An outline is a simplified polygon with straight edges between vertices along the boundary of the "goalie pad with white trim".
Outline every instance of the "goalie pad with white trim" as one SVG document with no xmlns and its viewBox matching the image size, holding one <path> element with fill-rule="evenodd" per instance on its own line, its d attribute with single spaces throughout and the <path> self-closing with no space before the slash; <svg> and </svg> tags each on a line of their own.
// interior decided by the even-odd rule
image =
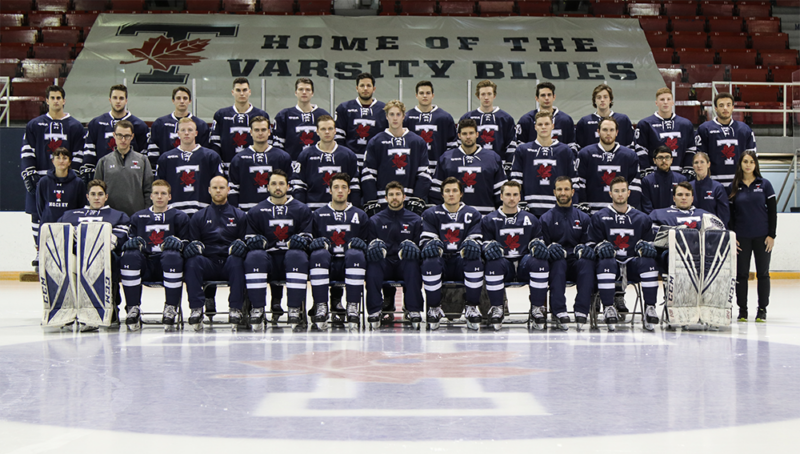
<svg viewBox="0 0 800 454">
<path fill-rule="evenodd" d="M 75 321 L 77 316 L 75 276 L 75 257 L 73 253 L 74 230 L 72 225 L 67 223 L 46 223 L 41 226 L 39 237 L 39 277 L 42 288 L 44 305 L 42 326 L 61 327 Z"/>
<path fill-rule="evenodd" d="M 104 222 L 89 222 L 80 224 L 77 229 L 77 257 L 78 275 L 77 290 L 78 322 L 91 326 L 110 326 L 114 307 L 112 292 L 112 282 L 111 253 L 113 248 L 111 239 L 112 227 L 110 223 Z"/>
</svg>

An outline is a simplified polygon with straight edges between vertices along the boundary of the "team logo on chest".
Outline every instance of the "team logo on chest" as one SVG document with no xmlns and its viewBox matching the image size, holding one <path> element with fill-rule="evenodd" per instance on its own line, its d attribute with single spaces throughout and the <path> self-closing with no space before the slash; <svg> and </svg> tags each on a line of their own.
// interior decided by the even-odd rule
<svg viewBox="0 0 800 454">
<path fill-rule="evenodd" d="M 295 131 L 298 136 L 301 143 L 305 146 L 312 145 L 315 141 L 316 130 L 316 126 L 311 126 L 303 125 L 301 126 L 296 126 Z M 303 113 L 304 120 L 302 121 L 307 122 L 305 118 L 307 115 L 310 117 L 310 114 L 304 114 Z M 311 120 L 309 117 L 309 121 Z"/>
<path fill-rule="evenodd" d="M 267 193 L 268 191 L 269 177 L 272 170 L 272 166 L 252 166 L 249 170 L 253 177 L 253 182 L 256 187 L 257 193 Z"/>
<path fill-rule="evenodd" d="M 659 133 L 660 139 L 664 141 L 664 145 L 668 147 L 672 152 L 673 157 L 677 156 L 677 150 L 679 146 L 679 140 L 681 137 L 680 131 L 671 131 L 669 132 L 663 132 Z M 672 129 L 672 127 L 667 128 L 665 125 L 665 129 Z M 668 123 L 672 123 L 671 121 Z"/>
<path fill-rule="evenodd" d="M 493 149 L 493 143 L 496 139 L 496 133 L 500 128 L 496 125 L 478 125 L 479 141 L 482 142 L 484 147 L 488 149 Z M 491 115 L 486 115 L 487 121 L 491 121 Z"/>
<path fill-rule="evenodd" d="M 678 223 L 684 225 L 688 228 L 693 229 L 697 229 L 699 224 L 701 220 L 699 216 L 680 216 L 676 218 Z"/>
<path fill-rule="evenodd" d="M 329 193 L 330 191 L 330 181 L 333 175 L 341 171 L 341 166 L 320 166 L 319 171 L 326 186 L 326 192 Z"/>
<path fill-rule="evenodd" d="M 438 129 L 437 125 L 427 124 L 416 124 L 415 127 L 415 131 L 426 143 L 429 149 L 431 148 L 431 144 L 434 138 L 434 134 Z M 431 119 L 431 114 L 420 114 L 420 122 L 430 123 Z"/>
<path fill-rule="evenodd" d="M 183 187 L 184 192 L 195 192 L 196 172 L 199 171 L 199 165 L 185 165 L 183 166 L 177 166 L 175 170 L 179 177 L 181 183 Z"/>
<path fill-rule="evenodd" d="M 230 130 L 232 136 L 232 140 L 236 147 L 235 150 L 238 153 L 242 151 L 249 145 L 250 137 L 250 128 L 248 125 L 248 116 L 245 114 L 236 114 L 233 119 L 233 125 Z"/>
<path fill-rule="evenodd" d="M 145 226 L 145 230 L 147 233 L 147 237 L 148 241 L 152 246 L 152 252 L 162 252 L 161 246 L 164 240 L 165 232 L 169 231 L 169 224 L 154 224 Z"/>
<path fill-rule="evenodd" d="M 734 163 L 736 152 L 736 148 L 738 145 L 738 139 L 722 139 L 717 141 L 717 146 L 720 147 L 721 154 L 725 157 L 725 165 L 733 165 Z"/>
<path fill-rule="evenodd" d="M 457 168 L 457 172 L 462 175 L 462 181 L 464 185 L 464 193 L 475 193 L 475 186 L 477 182 L 477 177 L 482 171 L 481 167 L 477 166 L 460 166 Z"/>
<path fill-rule="evenodd" d="M 394 148 L 388 150 L 388 153 L 391 158 L 392 164 L 395 169 L 395 175 L 406 175 L 406 168 L 408 165 L 408 157 L 410 154 L 410 149 L 406 148 Z"/>
<path fill-rule="evenodd" d="M 499 230 L 499 235 L 502 240 L 502 243 L 507 251 L 507 257 L 516 257 L 520 256 L 520 236 L 524 234 L 524 228 L 504 228 Z"/>
<path fill-rule="evenodd" d="M 464 227 L 463 223 L 447 223 L 441 225 L 441 231 L 444 232 L 444 237 L 446 241 L 446 248 L 449 250 L 457 250 L 459 242 L 461 238 L 461 232 Z"/>
<path fill-rule="evenodd" d="M 340 253 L 344 252 L 344 245 L 346 241 L 346 235 L 351 229 L 351 224 L 342 224 L 340 225 L 328 225 L 325 230 L 329 233 L 331 242 L 334 246 L 334 253 Z"/>
<path fill-rule="evenodd" d="M 273 228 L 273 234 L 279 243 L 285 243 L 288 238 L 289 234 L 289 227 L 293 225 L 293 219 L 271 219 L 268 221 L 268 225 Z M 277 208 L 283 208 L 281 207 L 274 207 Z"/>
<path fill-rule="evenodd" d="M 610 229 L 609 234 L 614 237 L 613 242 L 614 246 L 619 250 L 624 250 L 630 247 L 630 240 L 631 236 L 635 233 L 633 229 Z"/>
<path fill-rule="evenodd" d="M 179 136 L 177 132 L 172 132 L 169 134 L 169 138 L 172 142 L 172 147 L 174 148 L 178 148 L 181 144 Z"/>
<path fill-rule="evenodd" d="M 116 143 L 113 131 L 111 132 L 105 132 L 104 136 L 107 142 L 106 144 L 107 150 L 114 150 L 116 147 Z"/>
<path fill-rule="evenodd" d="M 47 148 L 51 153 L 63 145 L 63 142 L 68 139 L 64 132 L 62 123 L 54 121 L 50 123 L 49 132 L 44 133 L 44 139 L 48 141 Z"/>
<path fill-rule="evenodd" d="M 533 165 L 537 172 L 538 177 L 540 180 L 540 185 L 549 185 L 552 174 L 553 166 L 556 165 L 556 161 L 551 159 L 534 159 Z"/>
<path fill-rule="evenodd" d="M 357 144 L 362 145 L 366 145 L 368 140 L 370 136 L 371 129 L 375 124 L 374 120 L 365 119 L 355 119 L 354 123 L 356 126 L 356 134 L 358 135 Z M 362 109 L 362 115 L 370 115 L 370 109 Z"/>
<path fill-rule="evenodd" d="M 603 182 L 605 186 L 604 191 L 608 192 L 610 183 L 617 175 L 620 170 L 620 166 L 604 165 L 598 165 L 598 172 L 600 173 L 600 177 Z"/>
</svg>

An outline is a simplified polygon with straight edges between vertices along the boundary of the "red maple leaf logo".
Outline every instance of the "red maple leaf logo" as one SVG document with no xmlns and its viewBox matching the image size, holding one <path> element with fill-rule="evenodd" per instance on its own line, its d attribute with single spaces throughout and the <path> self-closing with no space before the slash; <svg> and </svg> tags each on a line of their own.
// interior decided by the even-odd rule
<svg viewBox="0 0 800 454">
<path fill-rule="evenodd" d="M 734 157 L 735 153 L 735 149 L 733 145 L 726 145 L 722 148 L 721 152 L 726 159 L 731 159 Z"/>
<path fill-rule="evenodd" d="M 63 141 L 60 139 L 58 140 L 50 140 L 47 146 L 49 151 L 52 153 L 53 152 L 58 148 L 62 146 Z"/>
<path fill-rule="evenodd" d="M 114 137 L 112 136 L 107 143 L 107 149 L 110 150 L 114 150 L 116 147 L 116 142 Z"/>
<path fill-rule="evenodd" d="M 305 131 L 301 133 L 300 137 L 300 141 L 306 146 L 313 144 L 314 140 L 315 133 L 313 132 Z"/>
<path fill-rule="evenodd" d="M 181 173 L 180 177 L 181 183 L 185 186 L 187 186 L 195 183 L 195 171 L 185 171 Z"/>
<path fill-rule="evenodd" d="M 62 193 L 60 192 L 56 192 L 56 198 L 59 202 L 60 201 L 62 197 Z"/>
<path fill-rule="evenodd" d="M 279 225 L 275 227 L 274 234 L 276 238 L 280 241 L 285 241 L 288 237 L 288 226 L 286 225 L 280 226 L 282 225 Z"/>
<path fill-rule="evenodd" d="M 121 61 L 120 64 L 130 64 L 145 61 L 150 66 L 158 70 L 167 71 L 173 66 L 189 66 L 206 58 L 207 57 L 193 56 L 191 54 L 203 51 L 210 42 L 210 39 L 179 40 L 173 43 L 173 39 L 162 35 L 157 37 L 151 38 L 144 42 L 142 48 L 132 48 L 127 50 L 138 59 L 131 61 Z"/>
<path fill-rule="evenodd" d="M 238 133 L 235 133 L 232 139 L 234 143 L 237 147 L 243 147 L 247 145 L 249 137 L 249 134 L 245 133 L 241 133 L 237 132 Z"/>
<path fill-rule="evenodd" d="M 164 239 L 164 232 L 162 231 L 154 231 L 156 230 L 150 232 L 149 238 L 150 242 L 155 246 L 162 244 Z"/>
<path fill-rule="evenodd" d="M 692 229 L 696 229 L 697 227 L 697 223 L 696 221 L 688 222 L 688 221 L 684 223 L 685 226 Z"/>
<path fill-rule="evenodd" d="M 330 181 L 333 175 L 333 173 L 329 172 L 326 171 L 323 176 L 323 180 L 327 186 L 330 186 Z"/>
<path fill-rule="evenodd" d="M 179 147 L 181 143 L 180 138 L 177 138 L 177 136 L 173 142 L 173 148 L 177 148 Z"/>
<path fill-rule="evenodd" d="M 616 177 L 616 172 L 610 171 L 605 171 L 601 176 L 602 181 L 603 181 L 606 186 L 610 185 L 611 181 Z"/>
<path fill-rule="evenodd" d="M 675 151 L 678 147 L 678 139 L 674 137 L 671 137 L 666 139 L 665 144 L 670 150 Z"/>
<path fill-rule="evenodd" d="M 617 235 L 614 241 L 614 245 L 619 249 L 626 249 L 630 246 L 628 244 L 629 238 L 630 237 L 626 236 Z"/>
<path fill-rule="evenodd" d="M 544 179 L 549 178 L 552 176 L 552 165 L 540 165 L 538 169 L 538 174 L 540 179 Z"/>
<path fill-rule="evenodd" d="M 257 172 L 254 176 L 254 184 L 259 187 L 267 186 L 269 182 L 269 173 L 267 172 Z"/>
<path fill-rule="evenodd" d="M 360 138 L 364 139 L 368 137 L 369 136 L 371 127 L 369 125 L 365 124 L 358 124 L 356 132 Z"/>
<path fill-rule="evenodd" d="M 445 236 L 446 240 L 450 243 L 456 243 L 459 241 L 460 237 L 460 229 L 449 229 L 445 234 Z"/>
<path fill-rule="evenodd" d="M 342 246 L 345 242 L 345 232 L 343 231 L 334 231 L 331 235 L 331 242 L 336 246 Z"/>
<path fill-rule="evenodd" d="M 397 154 L 392 158 L 392 162 L 395 167 L 395 168 L 399 169 L 403 168 L 407 166 L 406 155 L 398 154 Z"/>
<path fill-rule="evenodd" d="M 477 177 L 476 173 L 465 172 L 462 177 L 462 182 L 463 180 L 464 185 L 470 187 L 476 184 L 476 177 Z"/>
<path fill-rule="evenodd" d="M 506 236 L 505 243 L 507 248 L 510 249 L 517 249 L 520 247 L 519 242 L 519 235 L 510 235 L 510 234 Z"/>
<path fill-rule="evenodd" d="M 485 130 L 481 133 L 480 138 L 484 144 L 489 143 L 491 143 L 495 141 L 495 131 L 493 130 Z"/>
<path fill-rule="evenodd" d="M 429 143 L 433 142 L 433 131 L 431 130 L 422 130 L 419 135 L 423 138 L 426 143 Z"/>
</svg>

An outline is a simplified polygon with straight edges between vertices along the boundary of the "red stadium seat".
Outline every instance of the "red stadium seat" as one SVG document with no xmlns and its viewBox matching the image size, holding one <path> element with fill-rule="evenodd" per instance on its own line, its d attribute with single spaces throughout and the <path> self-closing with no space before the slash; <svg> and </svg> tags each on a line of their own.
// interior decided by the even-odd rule
<svg viewBox="0 0 800 454">
<path fill-rule="evenodd" d="M 629 15 L 634 16 L 657 16 L 661 15 L 661 6 L 660 1 L 655 2 L 632 2 L 628 3 L 628 11 Z"/>
<path fill-rule="evenodd" d="M 33 45 L 32 58 L 43 59 L 53 59 L 66 60 L 71 58 L 73 46 L 71 44 L 61 43 L 41 43 Z"/>
<path fill-rule="evenodd" d="M 9 104 L 9 119 L 12 121 L 28 121 L 46 112 L 45 99 L 43 96 L 34 96 L 30 97 L 20 96 L 12 96 L 8 98 Z"/>
<path fill-rule="evenodd" d="M 713 90 L 710 83 L 704 83 L 702 84 L 696 84 L 693 86 L 694 94 L 694 99 L 695 99 L 701 102 L 711 102 L 713 99 Z"/>
<path fill-rule="evenodd" d="M 19 64 L 21 59 L 13 58 L 0 58 L 0 76 L 12 77 L 16 77 L 20 72 L 20 68 Z"/>
<path fill-rule="evenodd" d="M 7 12 L 27 12 L 33 10 L 33 0 L 3 0 L 0 4 L 0 11 Z"/>
<path fill-rule="evenodd" d="M 31 45 L 28 43 L 0 43 L 0 58 L 5 59 L 21 59 L 28 58 L 30 53 Z"/>
<path fill-rule="evenodd" d="M 728 75 L 725 66 L 717 65 L 711 65 L 691 64 L 689 65 L 684 65 L 687 81 L 692 84 L 703 83 L 709 83 L 713 81 L 724 81 L 728 79 Z"/>
<path fill-rule="evenodd" d="M 784 33 L 755 33 L 751 35 L 752 47 L 759 50 L 781 50 L 789 48 L 789 41 L 788 34 Z"/>
<path fill-rule="evenodd" d="M 719 50 L 720 60 L 721 64 L 726 64 L 740 66 L 756 66 L 758 53 L 754 50 L 750 49 L 723 49 L 725 48 Z"/>
<path fill-rule="evenodd" d="M 713 49 L 720 49 L 724 48 L 737 49 L 746 49 L 748 46 L 748 36 L 746 33 L 724 32 L 714 32 L 709 34 L 709 47 Z"/>
<path fill-rule="evenodd" d="M 769 2 L 738 2 L 737 6 L 738 16 L 743 17 L 772 17 L 771 6 Z"/>
<path fill-rule="evenodd" d="M 708 35 L 703 32 L 683 32 L 677 31 L 672 33 L 672 47 L 677 48 L 704 48 L 709 46 L 707 44 L 708 40 Z"/>
<path fill-rule="evenodd" d="M 800 7 L 800 0 L 773 0 L 776 6 L 785 7 Z"/>
<path fill-rule="evenodd" d="M 760 52 L 762 63 L 763 65 L 772 66 L 776 65 L 779 66 L 788 66 L 800 64 L 800 59 L 798 56 L 798 50 L 792 49 L 787 49 L 783 50 L 771 50 L 767 52 Z"/>
<path fill-rule="evenodd" d="M 734 3 L 731 1 L 724 1 L 712 0 L 710 1 L 703 1 L 701 4 L 701 14 L 709 17 L 713 16 L 720 17 L 725 16 L 729 17 L 734 15 Z"/>
<path fill-rule="evenodd" d="M 266 14 L 275 15 L 293 15 L 294 13 L 295 4 L 294 0 L 261 0 L 260 5 L 261 11 Z"/>
<path fill-rule="evenodd" d="M 508 16 L 514 14 L 514 1 L 478 1 L 478 10 L 481 16 Z"/>
<path fill-rule="evenodd" d="M 256 0 L 223 0 L 223 10 L 227 12 L 255 12 L 256 8 Z"/>
<path fill-rule="evenodd" d="M 68 12 L 65 16 L 65 25 L 70 26 L 76 26 L 81 27 L 92 26 L 97 19 L 98 13 L 96 12 L 87 13 L 77 12 Z"/>
<path fill-rule="evenodd" d="M 699 6 L 699 2 L 693 1 L 673 1 L 669 0 L 664 3 L 664 14 L 670 16 L 693 16 L 698 15 Z"/>
<path fill-rule="evenodd" d="M 800 80 L 800 74 L 799 72 L 795 78 L 793 73 L 800 71 L 800 66 L 794 65 L 796 66 L 782 66 L 784 67 L 777 66 L 771 67 L 769 71 L 772 77 L 772 81 L 777 82 L 791 82 L 795 80 Z M 798 97 L 794 99 L 800 98 Z"/>
<path fill-rule="evenodd" d="M 737 66 L 731 67 L 731 74 L 730 79 L 734 82 L 744 82 L 748 81 L 755 82 L 767 82 L 769 70 L 765 67 L 743 68 Z"/>
<path fill-rule="evenodd" d="M 300 13 L 311 14 L 318 14 L 322 15 L 326 14 L 331 14 L 332 10 L 332 2 L 328 0 L 323 1 L 315 0 L 310 1 L 304 0 L 298 2 L 298 10 Z"/>
<path fill-rule="evenodd" d="M 47 43 L 69 43 L 74 44 L 81 41 L 81 27 L 47 27 L 42 29 L 42 42 Z"/>
<path fill-rule="evenodd" d="M 476 5 L 475 2 L 465 2 L 444 2 L 440 4 L 440 14 L 448 16 L 469 16 L 474 14 Z"/>
<path fill-rule="evenodd" d="M 683 82 L 683 71 L 680 65 L 659 65 L 659 71 L 666 85 L 670 86 L 673 82 L 677 84 Z"/>
<path fill-rule="evenodd" d="M 743 32 L 743 23 L 741 18 L 733 17 L 727 17 L 713 16 L 708 18 L 708 28 L 709 32 Z"/>
<path fill-rule="evenodd" d="M 674 63 L 675 55 L 675 50 L 671 48 L 652 48 L 651 51 L 657 64 L 664 64 L 668 65 Z"/>
<path fill-rule="evenodd" d="M 624 0 L 595 0 L 590 3 L 589 10 L 594 16 L 603 15 L 622 15 L 626 14 L 626 5 Z M 522 3 L 519 4 L 521 7 Z"/>
<path fill-rule="evenodd" d="M 65 12 L 70 10 L 70 6 L 71 0 L 36 0 L 35 3 L 38 11 Z"/>
<path fill-rule="evenodd" d="M 668 31 L 669 24 L 670 20 L 666 16 L 662 16 L 650 17 L 644 16 L 646 17 L 640 17 L 638 18 L 640 26 L 644 31 L 661 31 L 665 32 Z"/>
<path fill-rule="evenodd" d="M 63 14 L 59 12 L 43 12 L 33 11 L 28 16 L 29 25 L 33 27 L 57 27 L 62 26 Z"/>
<path fill-rule="evenodd" d="M 749 33 L 781 33 L 781 22 L 779 17 L 751 17 L 745 19 L 745 27 Z"/>
<path fill-rule="evenodd" d="M 701 16 L 685 16 L 681 17 L 674 17 L 671 19 L 672 31 L 691 32 L 704 32 L 706 29 L 706 18 Z"/>
<path fill-rule="evenodd" d="M 684 83 L 675 84 L 675 90 L 673 94 L 676 101 L 686 101 L 692 98 L 692 84 Z"/>
<path fill-rule="evenodd" d="M 676 48 L 676 53 L 678 60 L 678 62 L 684 65 L 689 64 L 714 64 L 715 62 L 716 53 L 712 49 L 694 48 Z"/>
<path fill-rule="evenodd" d="M 400 1 L 400 12 L 413 15 L 429 15 L 436 14 L 436 3 L 427 1 Z M 385 5 L 384 9 L 388 8 Z"/>
<path fill-rule="evenodd" d="M 44 96 L 46 88 L 51 85 L 53 85 L 54 79 L 47 78 L 45 79 L 37 79 L 13 78 L 11 82 L 12 86 L 12 91 L 14 96 Z"/>
<path fill-rule="evenodd" d="M 105 11 L 109 9 L 108 7 L 109 5 L 108 0 L 74 0 L 74 11 Z"/>
<path fill-rule="evenodd" d="M 140 12 L 144 11 L 146 0 L 110 0 L 110 9 L 113 11 L 133 11 Z"/>
<path fill-rule="evenodd" d="M 738 94 L 737 98 L 744 102 L 782 102 L 782 86 L 778 85 L 740 85 L 738 86 L 734 86 L 734 89 Z"/>
<path fill-rule="evenodd" d="M 684 101 L 680 103 L 676 101 L 675 104 L 675 110 L 676 114 L 688 119 L 695 125 L 699 125 L 703 121 L 705 117 L 701 118 L 702 108 L 699 101 Z"/>
<path fill-rule="evenodd" d="M 9 43 L 28 43 L 32 44 L 36 42 L 39 34 L 37 28 L 33 27 L 3 27 L 0 30 L 0 42 Z"/>
<path fill-rule="evenodd" d="M 210 11 L 216 12 L 220 11 L 221 4 L 221 0 L 185 0 L 185 7 L 187 11 L 201 11 L 199 12 Z"/>
<path fill-rule="evenodd" d="M 752 124 L 757 125 L 782 125 L 783 123 L 784 114 L 779 112 L 749 112 Z M 748 102 L 748 109 L 783 109 L 783 102 Z"/>
<path fill-rule="evenodd" d="M 64 64 L 64 60 L 48 59 L 27 59 L 21 61 L 22 73 L 23 77 L 28 78 L 56 78 L 62 75 Z"/>
<path fill-rule="evenodd" d="M 669 47 L 669 35 L 667 32 L 657 31 L 649 31 L 644 33 L 650 47 L 660 48 L 664 48 Z"/>
<path fill-rule="evenodd" d="M 15 27 L 22 26 L 24 22 L 25 15 L 21 13 L 0 13 L 0 27 Z"/>
<path fill-rule="evenodd" d="M 522 16 L 541 16 L 550 14 L 552 11 L 552 4 L 549 0 L 544 2 L 517 2 L 519 14 Z"/>
</svg>

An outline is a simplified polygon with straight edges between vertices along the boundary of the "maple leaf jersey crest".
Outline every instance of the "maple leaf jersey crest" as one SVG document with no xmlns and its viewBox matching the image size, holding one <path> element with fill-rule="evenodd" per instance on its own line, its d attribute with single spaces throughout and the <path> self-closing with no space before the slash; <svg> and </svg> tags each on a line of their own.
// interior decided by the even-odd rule
<svg viewBox="0 0 800 454">
<path fill-rule="evenodd" d="M 57 148 L 61 147 L 63 143 L 62 139 L 55 140 L 51 139 L 48 143 L 47 147 L 50 152 L 54 152 Z"/>
<path fill-rule="evenodd" d="M 484 144 L 490 144 L 495 141 L 495 131 L 490 129 L 485 129 L 485 130 L 481 132 L 480 136 L 481 142 L 482 140 Z"/>
<path fill-rule="evenodd" d="M 693 229 L 697 229 L 697 221 L 687 221 L 683 224 L 688 228 Z"/>
<path fill-rule="evenodd" d="M 601 178 L 605 185 L 608 186 L 610 185 L 612 180 L 616 177 L 616 171 L 612 171 L 608 170 L 610 171 L 605 171 L 601 176 Z"/>
<path fill-rule="evenodd" d="M 731 159 L 734 157 L 735 153 L 735 149 L 734 145 L 730 144 L 732 145 L 724 145 L 721 151 L 721 152 L 726 159 Z"/>
<path fill-rule="evenodd" d="M 203 51 L 210 42 L 210 39 L 192 39 L 194 40 L 182 39 L 174 42 L 173 38 L 162 35 L 157 37 L 151 38 L 144 42 L 141 48 L 132 48 L 127 50 L 137 59 L 130 61 L 121 61 L 120 64 L 130 64 L 145 61 L 150 66 L 157 70 L 167 71 L 173 66 L 190 66 L 206 58 L 205 57 L 190 55 Z"/>
<path fill-rule="evenodd" d="M 248 145 L 249 134 L 240 132 L 237 132 L 233 135 L 232 140 L 237 147 L 238 148 L 243 148 Z"/>
<path fill-rule="evenodd" d="M 195 171 L 191 170 L 192 171 L 187 171 L 181 172 L 180 179 L 181 183 L 185 186 L 189 186 L 195 183 Z"/>
<path fill-rule="evenodd" d="M 678 138 L 676 137 L 670 137 L 665 140 L 665 146 L 666 146 L 671 149 L 670 150 L 674 151 L 678 149 Z"/>
<path fill-rule="evenodd" d="M 476 183 L 476 179 L 477 175 L 476 173 L 468 172 L 464 172 L 463 177 L 462 175 L 462 180 L 465 186 L 470 187 L 475 185 Z"/>
<path fill-rule="evenodd" d="M 326 186 L 330 186 L 330 182 L 332 177 L 334 174 L 334 173 L 327 171 L 323 174 L 323 181 L 325 182 Z"/>
<path fill-rule="evenodd" d="M 361 139 L 365 139 L 369 136 L 371 127 L 367 124 L 359 124 L 357 127 L 356 132 Z"/>
<path fill-rule="evenodd" d="M 396 169 L 402 169 L 406 167 L 408 165 L 407 160 L 407 155 L 401 154 L 397 154 L 393 156 L 392 161 L 393 164 Z"/>
<path fill-rule="evenodd" d="M 617 249 L 627 249 L 629 246 L 628 242 L 629 240 L 629 236 L 621 235 L 616 235 L 616 237 L 614 240 L 614 244 Z"/>
<path fill-rule="evenodd" d="M 345 242 L 345 238 L 346 232 L 344 231 L 333 231 L 331 234 L 331 241 L 334 245 L 335 246 L 342 246 Z"/>
<path fill-rule="evenodd" d="M 254 175 L 254 184 L 259 187 L 264 187 L 268 185 L 269 181 L 269 172 L 256 172 Z"/>
<path fill-rule="evenodd" d="M 176 137 L 172 144 L 173 148 L 177 148 L 180 146 L 181 142 L 179 137 Z"/>
<path fill-rule="evenodd" d="M 164 239 L 164 232 L 162 231 L 152 230 L 154 231 L 151 231 L 149 236 L 149 240 L 152 245 L 157 246 L 162 244 Z"/>
<path fill-rule="evenodd" d="M 448 230 L 445 234 L 445 238 L 447 242 L 452 244 L 458 242 L 460 238 L 460 229 L 448 229 Z"/>
<path fill-rule="evenodd" d="M 519 234 L 511 235 L 513 234 L 508 234 L 505 239 L 504 242 L 507 248 L 510 249 L 517 249 L 520 247 L 519 240 Z"/>
<path fill-rule="evenodd" d="M 547 179 L 551 177 L 552 175 L 552 165 L 550 165 L 540 164 L 540 165 L 537 170 L 538 175 L 540 179 Z"/>
<path fill-rule="evenodd" d="M 420 137 L 428 144 L 433 142 L 433 130 L 422 130 L 418 132 Z"/>
<path fill-rule="evenodd" d="M 315 133 L 311 131 L 303 131 L 300 135 L 300 140 L 303 144 L 304 146 L 308 146 L 313 144 L 314 143 L 314 139 Z"/>
<path fill-rule="evenodd" d="M 275 228 L 273 233 L 278 241 L 285 241 L 288 237 L 288 225 L 277 225 Z"/>
<path fill-rule="evenodd" d="M 107 143 L 107 149 L 110 150 L 114 150 L 116 147 L 116 141 L 114 136 L 112 134 L 109 139 Z"/>
</svg>

